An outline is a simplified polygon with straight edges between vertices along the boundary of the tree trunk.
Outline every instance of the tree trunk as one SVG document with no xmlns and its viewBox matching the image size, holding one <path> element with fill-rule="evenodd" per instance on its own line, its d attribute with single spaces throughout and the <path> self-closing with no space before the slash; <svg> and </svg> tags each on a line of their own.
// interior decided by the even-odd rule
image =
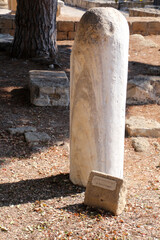
<svg viewBox="0 0 160 240">
<path fill-rule="evenodd" d="M 17 0 L 17 7 L 15 23 L 16 23 L 16 28 L 13 45 L 12 50 L 12 57 L 21 58 L 46 57 L 49 58 L 55 58 L 56 52 L 56 18 L 57 4 L 57 0 Z"/>
</svg>

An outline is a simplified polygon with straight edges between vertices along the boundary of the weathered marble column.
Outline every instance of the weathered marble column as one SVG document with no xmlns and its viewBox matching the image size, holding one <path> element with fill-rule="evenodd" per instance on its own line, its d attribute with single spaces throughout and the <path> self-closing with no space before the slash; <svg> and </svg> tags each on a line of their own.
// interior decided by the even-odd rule
<svg viewBox="0 0 160 240">
<path fill-rule="evenodd" d="M 95 170 L 109 174 L 115 177 L 123 178 L 124 139 L 125 123 L 125 110 L 126 92 L 128 65 L 128 54 L 129 34 L 128 25 L 126 19 L 118 10 L 111 8 L 93 8 L 86 12 L 81 19 L 73 47 L 71 58 L 71 77 L 70 100 L 70 142 L 71 146 L 70 155 L 70 179 L 75 184 L 86 186 L 91 170 Z"/>
</svg>

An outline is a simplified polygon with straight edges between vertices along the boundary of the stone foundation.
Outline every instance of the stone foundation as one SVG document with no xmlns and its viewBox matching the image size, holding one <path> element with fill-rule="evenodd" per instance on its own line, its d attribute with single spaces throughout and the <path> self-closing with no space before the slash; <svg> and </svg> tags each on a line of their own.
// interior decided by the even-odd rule
<svg viewBox="0 0 160 240">
<path fill-rule="evenodd" d="M 131 18 L 127 18 L 128 24 L 129 24 L 130 34 L 140 34 L 145 36 L 150 35 L 156 35 L 160 34 L 160 17 L 129 17 Z M 71 18 L 71 20 L 62 20 L 60 16 L 57 19 L 57 40 L 74 40 L 75 35 L 78 25 L 80 18 Z M 15 28 L 15 24 L 14 20 L 16 16 L 7 14 L 5 15 L 0 15 L 0 33 L 6 33 L 11 35 L 14 36 Z"/>
<path fill-rule="evenodd" d="M 122 9 L 126 9 L 135 7 L 140 8 L 145 6 L 146 5 L 152 4 L 153 2 L 152 0 L 150 1 L 135 1 L 137 2 L 131 1 L 124 1 L 119 4 L 114 1 L 96 0 L 64 0 L 64 3 L 69 5 L 72 6 L 78 7 L 84 9 L 89 9 L 95 7 L 112 7 L 118 9 L 119 6 L 121 10 Z"/>
<path fill-rule="evenodd" d="M 129 9 L 129 16 L 132 17 L 160 17 L 160 10 L 152 8 L 131 8 L 133 9 Z"/>
</svg>

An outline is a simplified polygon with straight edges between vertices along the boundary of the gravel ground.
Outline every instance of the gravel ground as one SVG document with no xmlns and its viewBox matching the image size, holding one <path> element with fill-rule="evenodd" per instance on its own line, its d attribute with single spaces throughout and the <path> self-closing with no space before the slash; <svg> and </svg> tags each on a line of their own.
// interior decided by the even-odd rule
<svg viewBox="0 0 160 240">
<path fill-rule="evenodd" d="M 149 239 L 160 240 L 160 139 L 155 139 L 149 138 L 150 148 L 145 152 L 135 152 L 132 146 L 132 139 L 125 137 L 124 179 L 126 179 L 128 191 L 127 196 L 127 203 L 124 212 L 119 216 L 114 216 L 110 213 L 100 209 L 94 209 L 87 207 L 83 204 L 85 189 L 72 184 L 69 179 L 69 109 L 64 108 L 44 107 L 36 107 L 30 104 L 29 100 L 28 83 L 28 71 L 31 69 L 48 69 L 48 65 L 21 60 L 11 59 L 4 52 L 0 52 L 0 126 L 0 239 L 5 240 L 25 240 L 82 239 Z M 141 73 L 151 75 L 152 73 L 150 69 L 160 65 L 160 36 L 152 36 L 144 38 L 152 40 L 159 45 L 156 47 L 139 47 L 138 42 L 131 39 L 130 43 L 129 70 L 129 77 L 134 76 Z M 50 136 L 51 140 L 47 143 L 41 143 L 35 146 L 28 145 L 25 141 L 23 134 L 10 135 L 8 129 L 12 127 L 20 127 L 22 126 L 29 126 L 36 127 L 39 132 L 45 132 Z M 127 106 L 127 117 L 137 115 L 142 116 L 160 121 L 160 105 L 145 105 L 143 106 Z M 59 61 L 61 69 L 65 70 L 68 76 L 70 71 L 69 60 L 72 44 L 72 42 L 59 42 Z"/>
</svg>

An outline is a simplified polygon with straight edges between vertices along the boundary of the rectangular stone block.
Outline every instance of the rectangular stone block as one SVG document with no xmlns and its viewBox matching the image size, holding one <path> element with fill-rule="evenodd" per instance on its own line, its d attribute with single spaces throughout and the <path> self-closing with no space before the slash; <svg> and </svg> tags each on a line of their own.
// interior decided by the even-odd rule
<svg viewBox="0 0 160 240">
<path fill-rule="evenodd" d="M 151 34 L 156 35 L 160 34 L 160 19 L 159 21 L 157 20 L 158 21 L 153 21 L 148 23 L 148 34 L 151 35 Z"/>
<path fill-rule="evenodd" d="M 69 82 L 65 72 L 61 71 L 53 71 L 33 70 L 29 72 L 30 74 L 30 81 L 29 85 L 30 91 L 30 99 L 31 103 L 37 106 L 68 106 L 69 104 Z"/>
<path fill-rule="evenodd" d="M 74 31 L 74 22 L 72 21 L 59 21 L 57 27 L 57 31 L 66 32 L 72 31 L 70 32 Z"/>
<path fill-rule="evenodd" d="M 121 214 L 124 209 L 126 201 L 126 184 L 124 180 L 96 171 L 92 171 L 89 177 L 88 183 L 86 189 L 85 195 L 84 204 L 93 207 L 102 208 L 113 213 L 114 215 L 118 215 Z"/>
<path fill-rule="evenodd" d="M 143 21 L 145 22 L 140 21 L 138 22 L 132 22 L 132 30 L 133 34 L 138 34 L 147 35 L 148 30 L 147 29 L 147 22 Z"/>
<path fill-rule="evenodd" d="M 80 6 L 85 9 L 89 8 L 88 7 L 88 2 L 86 1 L 82 1 Z"/>
<path fill-rule="evenodd" d="M 74 40 L 75 36 L 75 32 L 69 32 L 68 35 L 68 40 Z"/>
<path fill-rule="evenodd" d="M 2 24 L 2 28 L 12 28 L 12 19 L 3 19 Z"/>
<path fill-rule="evenodd" d="M 67 32 L 57 32 L 57 40 L 67 40 L 68 36 L 67 38 Z"/>
<path fill-rule="evenodd" d="M 13 29 L 0 29 L 0 33 L 5 34 L 11 34 L 9 35 L 14 36 L 15 30 Z"/>
</svg>

